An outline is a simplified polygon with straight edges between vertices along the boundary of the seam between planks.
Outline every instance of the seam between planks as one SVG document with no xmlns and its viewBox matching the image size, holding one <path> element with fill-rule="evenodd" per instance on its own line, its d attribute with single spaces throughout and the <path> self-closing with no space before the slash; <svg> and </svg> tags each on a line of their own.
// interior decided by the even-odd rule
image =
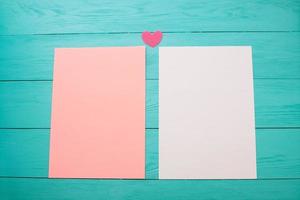
<svg viewBox="0 0 300 200">
<path fill-rule="evenodd" d="M 55 178 L 41 177 L 43 176 L 38 177 L 22 176 L 24 177 L 12 176 L 0 176 L 0 179 L 40 179 L 59 180 L 88 180 L 107 181 L 221 181 L 219 180 L 226 181 L 250 181 L 256 181 L 275 180 L 279 180 L 277 181 L 284 180 L 300 180 L 300 178 L 267 178 L 247 179 L 125 179 L 109 178 L 105 179 L 97 178 Z"/>
<path fill-rule="evenodd" d="M 3 79 L 1 80 L 0 78 L 0 83 L 3 82 L 51 82 L 54 80 L 52 79 L 20 79 L 16 80 L 18 79 L 13 80 L 7 79 L 8 80 Z M 252 78 L 255 80 L 300 80 L 300 78 Z M 147 78 L 144 80 L 148 80 L 159 81 L 159 79 L 151 78 Z"/>
<path fill-rule="evenodd" d="M 300 129 L 300 127 L 257 127 L 254 129 L 263 130 L 283 130 L 296 129 Z M 0 130 L 49 130 L 52 128 L 14 128 L 4 127 L 0 127 Z M 145 128 L 145 130 L 159 130 L 159 128 Z"/>
<path fill-rule="evenodd" d="M 122 31 L 118 32 L 100 32 L 80 33 L 73 32 L 67 33 L 42 33 L 22 34 L 6 34 L 0 35 L 1 36 L 41 36 L 46 35 L 44 36 L 51 35 L 91 35 L 102 34 L 100 35 L 109 34 L 116 34 L 114 35 L 123 34 L 140 34 L 143 33 L 138 31 L 134 32 L 131 32 Z M 238 33 L 299 33 L 300 31 L 239 31 L 235 30 L 233 31 L 162 31 L 163 33 L 170 34 L 177 34 L 198 33 L 207 33 L 205 34 L 214 33 Z"/>
</svg>

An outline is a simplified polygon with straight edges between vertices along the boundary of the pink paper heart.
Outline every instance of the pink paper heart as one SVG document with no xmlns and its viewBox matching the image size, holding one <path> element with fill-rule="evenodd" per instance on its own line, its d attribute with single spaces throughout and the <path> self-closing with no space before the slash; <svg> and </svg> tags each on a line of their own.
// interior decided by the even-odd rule
<svg viewBox="0 0 300 200">
<path fill-rule="evenodd" d="M 157 31 L 153 33 L 152 33 L 148 31 L 144 31 L 142 34 L 142 38 L 145 44 L 149 45 L 150 47 L 154 47 L 158 45 L 161 42 L 162 38 L 163 35 L 161 31 Z"/>
</svg>

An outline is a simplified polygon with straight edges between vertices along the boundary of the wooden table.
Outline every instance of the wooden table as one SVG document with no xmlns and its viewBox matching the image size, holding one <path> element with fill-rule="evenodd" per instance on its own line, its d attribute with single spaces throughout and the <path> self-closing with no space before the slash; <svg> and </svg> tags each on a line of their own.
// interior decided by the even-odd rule
<svg viewBox="0 0 300 200">
<path fill-rule="evenodd" d="M 190 0 L 162 0 L 153 2 L 144 0 L 123 0 L 118 2 L 110 0 L 46 0 L 42 1 L 30 0 L 16 0 L 6 1 L 2 0 L 0 4 L 0 199 L 81 199 L 173 199 L 300 199 L 300 4 L 299 0 L 274 1 L 248 0 L 220 0 L 216 1 Z M 48 162 L 53 58 L 54 47 L 134 46 L 142 45 L 141 32 L 145 30 L 153 31 L 158 29 L 165 33 L 161 46 L 174 46 L 251 45 L 253 50 L 257 152 L 257 160 L 258 180 L 158 180 L 158 136 L 159 132 L 158 119 L 158 48 L 147 48 L 146 91 L 146 180 L 54 179 L 48 179 Z"/>
</svg>

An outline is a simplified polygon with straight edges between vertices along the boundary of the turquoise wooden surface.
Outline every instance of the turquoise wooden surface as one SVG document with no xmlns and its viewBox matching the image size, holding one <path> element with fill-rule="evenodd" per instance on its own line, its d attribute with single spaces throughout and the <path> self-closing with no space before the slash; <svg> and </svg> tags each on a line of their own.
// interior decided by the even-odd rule
<svg viewBox="0 0 300 200">
<path fill-rule="evenodd" d="M 52 81 L 2 81 L 0 84 L 0 128 L 50 128 L 51 97 Z M 300 106 L 299 102 L 300 96 L 300 83 L 299 79 L 254 79 L 255 95 L 255 119 L 257 128 L 292 127 L 296 128 L 300 126 Z M 146 128 L 158 128 L 158 80 L 146 80 Z"/>
<path fill-rule="evenodd" d="M 0 0 L 0 199 L 156 199 L 300 199 L 300 144 L 300 2 L 296 0 L 276 0 L 270 1 L 252 0 L 231 0 L 209 1 L 200 0 L 156 1 L 134 0 L 129 1 L 87 0 L 41 0 L 14 0 L 8 1 Z M 158 180 L 158 136 L 159 132 L 158 119 L 158 49 L 147 48 L 146 89 L 146 180 L 117 180 L 47 179 L 52 81 L 53 49 L 57 47 L 120 46 L 143 45 L 139 34 L 146 29 L 151 30 L 159 29 L 165 33 L 161 46 L 210 45 L 252 45 L 253 51 L 257 154 L 258 180 Z"/>
<path fill-rule="evenodd" d="M 0 132 L 0 153 L 3 157 L 3 160 L 0 160 L 0 177 L 41 177 L 46 178 L 48 173 L 49 131 L 49 129 L 40 129 L 34 130 L 30 129 L 24 130 L 1 129 Z M 300 129 L 276 130 L 269 129 L 267 130 L 258 129 L 256 132 L 257 152 L 257 163 L 258 179 L 271 179 L 300 178 L 300 155 L 298 151 L 300 144 Z M 146 138 L 147 142 L 146 147 L 146 169 L 147 179 L 157 179 L 158 175 L 158 149 L 157 145 L 158 137 L 158 130 L 148 129 L 146 131 Z"/>
<path fill-rule="evenodd" d="M 140 33 L 128 33 L 124 34 L 98 34 L 60 35 L 31 35 L 9 36 L 0 36 L 0 40 L 1 48 L 5 49 L 0 55 L 0 80 L 52 80 L 53 50 L 56 47 L 81 47 L 104 46 L 115 46 L 144 45 L 141 39 Z M 281 32 L 277 33 L 269 32 L 248 33 L 241 32 L 237 33 L 225 32 L 219 32 L 215 33 L 165 33 L 161 46 L 182 46 L 186 45 L 190 46 L 205 45 L 251 45 L 253 48 L 254 78 L 300 78 L 300 32 Z M 158 49 L 147 48 L 147 66 L 146 79 L 158 79 L 158 67 L 157 63 L 158 53 Z"/>
<path fill-rule="evenodd" d="M 0 181 L 0 191 L 4 197 L 9 197 L 6 199 L 25 200 L 30 200 L 34 199 L 45 200 L 68 200 L 81 199 L 97 200 L 102 199 L 106 200 L 113 199 L 125 199 L 136 200 L 147 199 L 151 200 L 182 199 L 194 200 L 209 199 L 220 199 L 239 200 L 243 199 L 264 200 L 288 200 L 299 199 L 300 194 L 299 189 L 300 179 L 270 180 L 258 180 L 254 181 L 248 180 L 200 180 L 196 181 L 180 180 L 150 180 L 146 181 L 132 180 L 80 180 L 76 179 L 62 180 L 45 179 L 41 178 L 37 179 L 27 178 L 2 178 Z"/>
<path fill-rule="evenodd" d="M 69 0 L 44 0 L 40 1 L 32 0 L 15 0 L 2 2 L 0 9 L 0 18 L 2 22 L 0 29 L 0 34 L 25 34 L 82 33 L 91 33 L 140 32 L 146 29 L 153 30 L 160 29 L 165 32 L 218 31 L 300 31 L 299 22 L 299 1 L 295 0 L 274 0 L 270 1 L 254 0 L 221 0 L 217 1 L 197 0 L 170 0 L 158 1 L 136 0 L 110 1 L 112 0 L 79 0 L 75 1 Z"/>
</svg>

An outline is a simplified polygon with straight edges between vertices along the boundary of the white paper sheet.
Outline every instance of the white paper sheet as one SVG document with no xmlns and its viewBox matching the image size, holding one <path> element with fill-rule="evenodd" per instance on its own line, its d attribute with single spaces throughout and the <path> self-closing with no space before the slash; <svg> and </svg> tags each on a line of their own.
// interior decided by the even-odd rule
<svg viewBox="0 0 300 200">
<path fill-rule="evenodd" d="M 252 60 L 252 51 L 250 46 L 230 46 L 226 47 L 159 47 L 159 179 L 249 179 L 256 178 L 256 157 L 255 134 L 254 107 Z"/>
</svg>

